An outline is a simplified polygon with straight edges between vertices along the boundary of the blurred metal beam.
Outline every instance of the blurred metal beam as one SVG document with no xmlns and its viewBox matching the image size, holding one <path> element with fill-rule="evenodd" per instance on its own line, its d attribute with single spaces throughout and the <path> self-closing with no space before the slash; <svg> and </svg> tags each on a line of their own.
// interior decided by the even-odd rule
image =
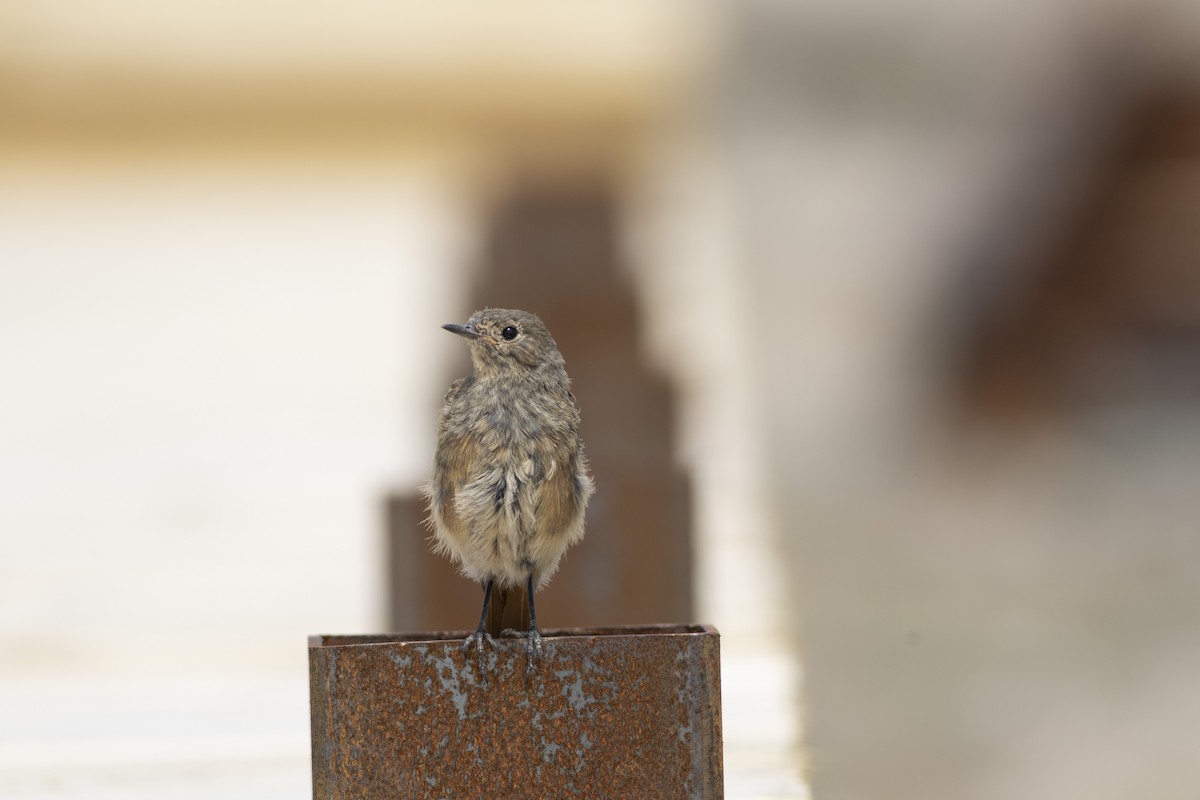
<svg viewBox="0 0 1200 800">
<path fill-rule="evenodd" d="M 705 58 L 700 15 L 672 2 L 621 2 L 569 9 L 545 1 L 493 7 L 411 3 L 316 7 L 301 14 L 274 4 L 205 3 L 202 14 L 136 1 L 103 8 L 68 0 L 17 2 L 0 15 L 0 144 L 20 143 L 111 146 L 122 143 L 188 143 L 218 148 L 233 144 L 266 146 L 295 141 L 359 147 L 365 142 L 380 145 L 414 133 L 437 140 L 454 132 L 521 140 L 542 134 L 599 141 L 661 113 Z"/>
<path fill-rule="evenodd" d="M 588 507 L 586 536 L 565 558 L 557 575 L 538 595 L 539 618 L 548 626 L 583 626 L 694 622 L 692 481 L 677 464 L 675 388 L 643 356 L 641 313 L 621 251 L 616 190 L 599 180 L 575 185 L 520 184 L 495 204 L 473 298 L 460 315 L 485 306 L 523 308 L 536 312 L 551 330 L 566 361 L 581 414 L 581 432 L 598 490 Z M 424 502 L 412 492 L 387 498 L 392 630 L 441 630 L 475 622 L 480 589 L 457 575 L 448 560 L 429 551 Z M 471 370 L 463 349 L 444 383 Z"/>
</svg>

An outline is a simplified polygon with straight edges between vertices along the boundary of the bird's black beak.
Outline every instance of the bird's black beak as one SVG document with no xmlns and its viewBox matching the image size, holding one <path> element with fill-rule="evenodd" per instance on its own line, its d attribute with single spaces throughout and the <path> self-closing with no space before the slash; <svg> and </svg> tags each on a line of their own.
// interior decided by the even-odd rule
<svg viewBox="0 0 1200 800">
<path fill-rule="evenodd" d="M 471 327 L 454 323 L 450 323 L 441 326 L 446 330 L 464 337 L 468 339 L 478 339 L 480 334 Z"/>
</svg>

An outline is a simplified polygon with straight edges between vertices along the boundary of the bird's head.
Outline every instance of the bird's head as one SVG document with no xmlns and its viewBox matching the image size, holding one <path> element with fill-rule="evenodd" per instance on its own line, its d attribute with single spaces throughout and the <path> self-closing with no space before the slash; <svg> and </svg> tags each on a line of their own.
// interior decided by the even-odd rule
<svg viewBox="0 0 1200 800">
<path fill-rule="evenodd" d="M 563 360 L 551 335 L 540 319 L 534 314 L 519 310 L 487 308 L 473 313 L 465 325 L 447 324 L 442 327 L 469 340 L 472 359 L 477 375 L 487 377 L 497 374 L 523 374 L 562 367 Z"/>
</svg>

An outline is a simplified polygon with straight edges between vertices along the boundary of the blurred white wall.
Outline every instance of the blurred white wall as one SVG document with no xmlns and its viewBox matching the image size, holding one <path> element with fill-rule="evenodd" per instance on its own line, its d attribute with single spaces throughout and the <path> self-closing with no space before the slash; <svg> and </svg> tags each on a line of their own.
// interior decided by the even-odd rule
<svg viewBox="0 0 1200 800">
<path fill-rule="evenodd" d="M 0 540 L 0 695 L 0 768 L 45 763 L 69 766 L 93 748 L 118 747 L 110 764 L 147 763 L 147 739 L 157 731 L 169 757 L 195 758 L 186 741 L 206 726 L 196 704 L 227 711 L 231 753 L 281 750 L 303 759 L 307 719 L 290 711 L 265 731 L 238 716 L 245 707 L 303 710 L 306 680 L 303 637 L 316 631 L 377 631 L 384 623 L 380 493 L 396 481 L 415 482 L 426 473 L 433 432 L 423 414 L 441 388 L 432 384 L 445 353 L 429 334 L 456 305 L 449 288 L 466 260 L 466 213 L 427 172 L 401 166 L 371 171 L 258 171 L 233 164 L 226 170 L 6 170 L 0 184 Z M 100 728 L 81 723 L 81 708 L 112 717 Z M 93 707 L 104 696 L 121 705 L 106 712 Z M 120 717 L 144 718 L 121 734 Z M 233 731 L 242 723 L 259 734 L 245 738 Z"/>
<path fill-rule="evenodd" d="M 432 434 L 417 412 L 437 388 L 427 385 L 441 352 L 420 334 L 445 314 L 449 280 L 462 268 L 465 219 L 430 180 L 398 170 L 388 175 L 171 174 L 7 175 L 0 193 L 0 360 L 4 374 L 0 459 L 0 529 L 12 557 L 0 562 L 3 630 L 30 657 L 49 644 L 121 661 L 123 648 L 143 659 L 137 643 L 186 630 L 185 645 L 201 652 L 218 642 L 279 651 L 289 634 L 379 627 L 382 597 L 377 492 L 396 480 L 415 480 L 424 473 Z"/>
</svg>

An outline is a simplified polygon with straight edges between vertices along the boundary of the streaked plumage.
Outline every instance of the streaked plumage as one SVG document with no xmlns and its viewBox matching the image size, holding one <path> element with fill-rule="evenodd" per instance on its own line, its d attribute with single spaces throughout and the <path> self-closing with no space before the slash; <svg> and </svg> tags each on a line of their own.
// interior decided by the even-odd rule
<svg viewBox="0 0 1200 800">
<path fill-rule="evenodd" d="M 489 597 L 496 602 L 488 621 L 488 594 L 479 628 L 464 644 L 482 646 L 483 641 L 501 632 L 501 619 L 518 619 L 529 628 L 527 635 L 531 657 L 541 651 L 531 592 L 544 585 L 554 573 L 565 551 L 583 536 L 585 508 L 593 489 L 578 433 L 579 416 L 563 360 L 552 337 L 537 316 L 518 310 L 486 309 L 475 313 L 465 326 L 443 326 L 468 339 L 475 373 L 454 382 L 447 393 L 439 422 L 434 477 L 427 489 L 435 550 L 451 557 L 466 576 L 496 590 Z M 527 599 L 529 618 L 513 617 L 512 611 L 523 611 Z"/>
</svg>

